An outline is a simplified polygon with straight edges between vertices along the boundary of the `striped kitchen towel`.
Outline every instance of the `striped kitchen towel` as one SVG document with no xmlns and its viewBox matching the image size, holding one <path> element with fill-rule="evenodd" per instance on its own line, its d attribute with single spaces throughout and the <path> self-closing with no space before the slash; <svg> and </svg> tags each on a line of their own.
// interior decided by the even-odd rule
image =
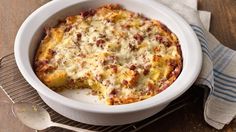
<svg viewBox="0 0 236 132">
<path fill-rule="evenodd" d="M 195 84 L 208 89 L 206 93 L 207 94 L 205 103 L 204 112 L 205 121 L 210 125 L 218 129 L 223 129 L 224 125 L 230 123 L 236 115 L 236 53 L 235 51 L 224 46 L 211 34 L 208 32 L 210 24 L 210 12 L 198 11 L 197 8 L 197 0 L 156 0 L 166 5 L 174 10 L 182 16 L 191 26 L 195 32 L 198 38 L 202 48 L 203 56 L 203 63 L 201 72 Z"/>
</svg>

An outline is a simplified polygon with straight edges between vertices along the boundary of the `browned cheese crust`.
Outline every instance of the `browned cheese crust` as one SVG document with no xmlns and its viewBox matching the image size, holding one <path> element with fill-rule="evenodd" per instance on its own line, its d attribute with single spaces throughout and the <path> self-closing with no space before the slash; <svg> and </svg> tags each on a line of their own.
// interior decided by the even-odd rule
<svg viewBox="0 0 236 132">
<path fill-rule="evenodd" d="M 90 88 L 97 93 L 100 98 L 110 105 L 131 103 L 143 100 L 153 96 L 159 93 L 168 87 L 176 80 L 182 69 L 182 57 L 179 42 L 175 34 L 171 32 L 168 28 L 159 21 L 147 18 L 142 15 L 125 10 L 119 5 L 112 4 L 103 6 L 94 10 L 90 10 L 83 12 L 75 16 L 70 16 L 56 26 L 46 30 L 46 35 L 42 40 L 35 56 L 34 66 L 36 74 L 43 83 L 55 91 L 60 91 L 64 89 L 79 88 Z"/>
</svg>

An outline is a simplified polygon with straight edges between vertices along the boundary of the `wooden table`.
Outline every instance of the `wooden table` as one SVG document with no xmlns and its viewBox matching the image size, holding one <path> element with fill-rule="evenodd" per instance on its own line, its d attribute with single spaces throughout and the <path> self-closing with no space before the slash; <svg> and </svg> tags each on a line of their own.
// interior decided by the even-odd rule
<svg viewBox="0 0 236 132">
<path fill-rule="evenodd" d="M 22 23 L 26 18 L 29 14 L 42 5 L 48 2 L 50 0 L 0 0 L 0 57 L 9 53 L 13 52 L 13 45 L 14 41 L 17 31 Z M 236 49 L 236 0 L 199 0 L 199 9 L 211 11 L 212 15 L 211 27 L 210 32 L 214 34 L 221 42 L 232 49 Z M 203 106 L 201 101 L 196 103 L 188 106 L 162 119 L 146 128 L 144 129 L 147 131 L 182 131 L 217 131 L 212 128 L 204 122 L 203 113 Z M 1 90 L 0 95 L 0 132 L 31 132 L 32 130 L 24 126 L 13 117 L 10 110 L 10 102 Z M 223 130 L 228 132 L 236 131 L 236 121 L 233 121 L 230 125 L 226 126 Z"/>
</svg>

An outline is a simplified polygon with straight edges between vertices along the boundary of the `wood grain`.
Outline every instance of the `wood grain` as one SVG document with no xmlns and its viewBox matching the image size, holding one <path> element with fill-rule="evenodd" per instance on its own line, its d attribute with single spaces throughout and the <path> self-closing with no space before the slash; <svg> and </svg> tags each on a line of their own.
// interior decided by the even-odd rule
<svg viewBox="0 0 236 132">
<path fill-rule="evenodd" d="M 31 13 L 36 9 L 49 1 L 49 0 L 4 0 L 0 0 L 0 56 L 6 55 L 7 54 L 13 51 L 13 46 L 16 34 L 20 26 L 30 13 Z"/>
<path fill-rule="evenodd" d="M 212 13 L 211 26 L 210 31 L 220 42 L 226 46 L 236 50 L 236 0 L 199 0 L 199 9 L 204 10 L 210 11 Z"/>
<path fill-rule="evenodd" d="M 16 34 L 20 26 L 29 14 L 39 7 L 48 2 L 50 0 L 0 0 L 0 57 L 9 53 L 13 51 L 13 45 Z M 236 49 L 236 0 L 199 0 L 199 9 L 211 11 L 212 13 L 212 18 L 210 32 L 214 34 L 223 44 L 233 49 Z M 203 114 L 203 106 L 201 101 L 200 101 L 192 105 L 186 107 L 162 119 L 148 127 L 145 128 L 144 131 L 175 131 L 179 132 L 188 131 L 199 131 L 212 132 L 217 131 L 212 128 L 204 121 Z M 22 124 L 13 119 L 11 112 L 9 112 L 10 107 L 8 106 L 10 105 L 9 101 L 2 91 L 0 91 L 0 119 L 5 121 L 4 123 L 0 123 L 0 131 L 3 132 L 31 132 L 34 131 L 22 125 Z M 226 126 L 222 131 L 236 131 L 236 121 L 233 121 L 230 125 Z M 8 102 L 8 104 L 5 103 Z"/>
</svg>

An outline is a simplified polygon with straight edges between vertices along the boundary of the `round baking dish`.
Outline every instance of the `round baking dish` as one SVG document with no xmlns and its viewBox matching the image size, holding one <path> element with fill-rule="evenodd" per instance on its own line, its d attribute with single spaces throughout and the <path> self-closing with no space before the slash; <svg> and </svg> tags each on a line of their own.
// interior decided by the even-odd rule
<svg viewBox="0 0 236 132">
<path fill-rule="evenodd" d="M 32 87 L 36 89 L 39 94 L 46 104 L 59 113 L 71 119 L 88 124 L 99 125 L 120 125 L 138 121 L 144 119 L 153 115 L 161 110 L 171 102 L 185 92 L 193 83 L 196 79 L 200 71 L 202 62 L 202 57 L 201 48 L 196 36 L 189 25 L 179 16 L 173 11 L 161 4 L 153 0 L 146 1 L 140 0 L 128 0 L 124 1 L 108 0 L 97 1 L 93 0 L 82 0 L 64 1 L 56 0 L 50 2 L 33 12 L 25 21 L 20 28 L 16 37 L 14 49 L 16 62 L 19 69 L 23 76 L 29 83 Z M 95 8 L 110 3 L 116 3 L 121 5 L 125 8 L 134 12 L 141 13 L 150 18 L 153 18 L 159 20 L 168 27 L 171 31 L 175 33 L 179 39 L 182 51 L 183 59 L 183 70 L 175 82 L 168 88 L 159 94 L 143 101 L 122 105 L 109 106 L 98 104 L 92 104 L 74 100 L 61 95 L 53 91 L 43 84 L 36 76 L 32 67 L 32 64 L 35 53 L 35 51 L 41 40 L 43 35 L 43 29 L 46 27 L 53 27 L 60 19 L 64 19 L 66 16 L 75 15 L 84 10 L 91 8 Z"/>
</svg>

